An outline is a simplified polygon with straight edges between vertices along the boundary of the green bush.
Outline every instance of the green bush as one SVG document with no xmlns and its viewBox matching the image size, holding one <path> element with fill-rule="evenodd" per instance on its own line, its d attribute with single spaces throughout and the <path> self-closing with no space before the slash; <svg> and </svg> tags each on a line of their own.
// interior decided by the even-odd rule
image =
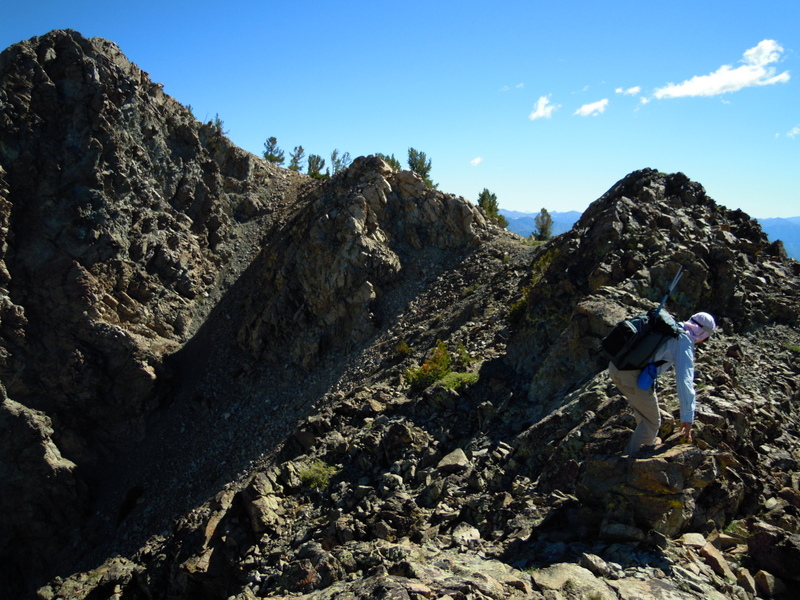
<svg viewBox="0 0 800 600">
<path fill-rule="evenodd" d="M 396 357 L 398 360 L 402 360 L 406 358 L 411 355 L 411 348 L 405 340 L 401 340 L 397 345 L 395 349 L 397 353 Z"/>
<path fill-rule="evenodd" d="M 469 368 L 475 361 L 475 360 L 469 353 L 466 349 L 465 345 L 461 341 L 457 347 L 456 354 L 456 363 L 460 368 L 465 369 Z"/>
<path fill-rule="evenodd" d="M 315 460 L 306 467 L 300 470 L 298 474 L 303 484 L 309 487 L 319 490 L 324 490 L 328 488 L 330 481 L 338 472 L 336 468 L 328 465 L 324 462 L 320 460 Z"/>
<path fill-rule="evenodd" d="M 447 389 L 451 389 L 456 390 L 466 385 L 470 385 L 478 381 L 479 376 L 478 372 L 467 372 L 463 373 L 455 372 L 450 372 L 441 379 L 441 385 Z"/>
<path fill-rule="evenodd" d="M 423 363 L 421 367 L 409 369 L 406 374 L 406 380 L 410 386 L 412 393 L 418 393 L 450 373 L 451 356 L 445 345 L 441 340 L 437 340 L 436 345 L 430 357 Z"/>
</svg>

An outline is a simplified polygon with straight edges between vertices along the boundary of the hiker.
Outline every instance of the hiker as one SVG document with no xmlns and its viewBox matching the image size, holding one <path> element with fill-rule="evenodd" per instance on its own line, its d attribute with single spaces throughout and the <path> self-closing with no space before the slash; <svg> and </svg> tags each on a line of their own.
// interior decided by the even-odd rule
<svg viewBox="0 0 800 600">
<path fill-rule="evenodd" d="M 694 345 L 705 341 L 717 327 L 713 318 L 709 313 L 701 312 L 692 316 L 688 321 L 681 323 L 682 329 L 677 337 L 671 338 L 659 348 L 653 358 L 653 364 L 647 366 L 661 374 L 675 365 L 677 390 L 680 406 L 680 435 L 691 442 L 695 410 L 694 367 Z M 626 449 L 626 454 L 631 457 L 643 447 L 656 444 L 661 421 L 655 385 L 643 390 L 638 379 L 646 377 L 642 369 L 620 370 L 611 362 L 609 368 L 609 375 L 628 401 L 633 410 L 637 425 Z"/>
</svg>

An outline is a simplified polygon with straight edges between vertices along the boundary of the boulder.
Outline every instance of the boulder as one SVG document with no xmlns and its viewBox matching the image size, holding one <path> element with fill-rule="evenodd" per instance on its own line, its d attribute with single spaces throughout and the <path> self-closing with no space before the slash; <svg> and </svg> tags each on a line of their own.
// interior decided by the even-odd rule
<svg viewBox="0 0 800 600">
<path fill-rule="evenodd" d="M 762 570 L 772 574 L 786 581 L 800 581 L 800 535 L 789 533 L 782 529 L 757 520 L 747 524 L 751 534 L 747 539 L 747 546 L 748 552 L 755 564 Z"/>
<path fill-rule="evenodd" d="M 674 536 L 691 520 L 694 507 L 694 499 L 700 491 L 690 487 L 695 470 L 706 460 L 704 454 L 693 446 L 684 445 L 665 449 L 648 458 L 627 458 L 619 457 L 585 461 L 578 478 L 577 493 L 581 500 L 602 509 L 603 518 L 612 522 L 635 524 L 647 531 L 653 530 L 668 536 Z"/>
<path fill-rule="evenodd" d="M 440 460 L 436 468 L 443 473 L 457 473 L 467 470 L 470 466 L 470 462 L 463 449 L 458 448 L 447 455 Z"/>
<path fill-rule="evenodd" d="M 573 596 L 581 597 L 591 595 L 599 600 L 616 600 L 617 596 L 613 589 L 599 579 L 589 570 L 571 563 L 561 563 L 549 567 L 532 571 L 531 576 L 539 590 L 546 592 L 559 592 L 568 597 Z"/>
</svg>

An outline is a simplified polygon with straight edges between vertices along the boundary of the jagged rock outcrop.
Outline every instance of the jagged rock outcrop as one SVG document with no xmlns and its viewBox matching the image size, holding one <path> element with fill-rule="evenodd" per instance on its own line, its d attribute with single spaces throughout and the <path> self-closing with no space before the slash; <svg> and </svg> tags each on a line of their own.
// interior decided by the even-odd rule
<svg viewBox="0 0 800 600">
<path fill-rule="evenodd" d="M 540 410 L 533 416 L 539 420 L 556 408 L 551 402 L 585 381 L 606 364 L 598 343 L 612 325 L 635 310 L 643 311 L 657 304 L 680 264 L 686 271 L 669 307 L 679 320 L 701 310 L 717 315 L 723 328 L 730 333 L 747 331 L 769 323 L 797 324 L 800 313 L 800 299 L 786 282 L 798 280 L 797 264 L 783 261 L 777 248 L 770 244 L 756 222 L 742 212 L 726 210 L 707 196 L 702 186 L 689 180 L 681 173 L 669 175 L 649 169 L 629 174 L 589 207 L 573 229 L 548 246 L 532 267 L 524 314 L 531 343 L 519 343 L 518 368 L 531 371 L 529 399 Z"/>
<path fill-rule="evenodd" d="M 749 216 L 719 206 L 683 175 L 644 170 L 629 174 L 591 205 L 573 230 L 538 247 L 498 229 L 465 200 L 428 189 L 411 173 L 394 173 L 378 158 L 364 157 L 323 184 L 279 169 L 232 147 L 215 126 L 198 123 L 107 42 L 55 31 L 0 54 L 0 254 L 0 375 L 8 390 L 1 411 L 3 481 L 13 482 L 2 506 L 3 577 L 20 597 L 34 583 L 38 599 L 234 597 L 371 598 L 719 598 L 788 597 L 797 584 L 800 489 L 800 336 L 798 330 L 800 267 L 765 238 Z M 620 459 L 634 420 L 607 375 L 598 342 L 619 318 L 654 305 L 680 264 L 687 273 L 667 307 L 680 319 L 700 309 L 714 312 L 723 328 L 698 350 L 696 443 L 688 445 L 674 435 L 678 403 L 669 381 L 661 392 L 664 442 L 643 457 Z M 87 487 L 79 472 L 141 434 L 149 412 L 160 432 L 124 464 L 146 474 L 125 492 L 123 505 L 98 505 L 90 525 L 83 521 L 98 482 Z M 166 532 L 152 516 L 190 489 L 207 500 L 178 515 Z M 51 568 L 59 547 L 73 552 L 90 545 L 46 584 L 34 577 Z M 411 386 L 411 375 L 432 372 L 444 348 L 451 372 L 443 379 Z M 275 422 L 301 417 L 289 435 L 265 450 Z M 21 520 L 34 512 L 34 527 L 26 530 Z"/>
<path fill-rule="evenodd" d="M 88 40 L 72 31 L 58 31 L 8 48 L 0 59 L 0 134 L 0 192 L 2 199 L 3 346 L 6 351 L 1 369 L 10 395 L 49 413 L 69 405 L 58 418 L 63 427 L 82 430 L 76 435 L 58 434 L 66 452 L 82 461 L 140 436 L 137 419 L 153 407 L 155 382 L 164 355 L 173 352 L 197 329 L 208 308 L 207 298 L 216 296 L 242 256 L 234 256 L 249 217 L 269 209 L 290 184 L 291 176 L 232 146 L 215 125 L 198 123 L 187 109 L 168 96 L 110 42 L 100 39 Z M 89 428 L 94 430 L 91 441 L 82 435 Z"/>
<path fill-rule="evenodd" d="M 396 173 L 378 157 L 355 159 L 349 169 L 323 185 L 314 195 L 314 200 L 282 231 L 279 239 L 270 241 L 256 264 L 262 278 L 260 288 L 248 297 L 245 307 L 248 317 L 239 334 L 240 343 L 256 358 L 275 361 L 287 360 L 311 367 L 325 351 L 349 350 L 378 332 L 391 308 L 384 306 L 387 293 L 399 279 L 423 280 L 426 268 L 435 273 L 448 259 L 442 254 L 449 249 L 472 249 L 488 234 L 486 219 L 476 208 L 460 199 L 427 187 L 419 176 L 409 171 Z"/>
<path fill-rule="evenodd" d="M 160 403 L 158 379 L 167 371 L 163 360 L 193 335 L 215 302 L 254 255 L 253 234 L 283 214 L 303 176 L 279 169 L 233 146 L 213 124 L 201 124 L 107 40 L 87 39 L 72 31 L 58 31 L 15 45 L 0 54 L 0 374 L 11 398 L 35 413 L 43 412 L 53 424 L 48 439 L 85 474 L 142 438 L 145 417 Z M 7 553 L 18 547 L 35 573 L 37 552 L 27 547 L 44 535 L 13 527 L 14 535 L 4 547 L 2 562 L 19 581 Z M 62 522 L 41 512 L 31 528 L 44 528 L 61 540 Z M 72 503 L 75 514 L 87 513 L 86 494 L 78 494 Z M 31 472 L 48 469 L 45 462 Z"/>
</svg>

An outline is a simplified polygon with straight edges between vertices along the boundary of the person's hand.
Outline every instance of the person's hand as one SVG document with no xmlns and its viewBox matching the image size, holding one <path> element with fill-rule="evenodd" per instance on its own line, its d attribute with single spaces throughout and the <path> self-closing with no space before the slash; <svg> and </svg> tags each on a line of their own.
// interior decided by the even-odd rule
<svg viewBox="0 0 800 600">
<path fill-rule="evenodd" d="M 687 442 L 693 442 L 692 431 L 692 423 L 688 422 L 682 422 L 679 428 L 679 435 L 684 438 L 686 438 Z"/>
</svg>

